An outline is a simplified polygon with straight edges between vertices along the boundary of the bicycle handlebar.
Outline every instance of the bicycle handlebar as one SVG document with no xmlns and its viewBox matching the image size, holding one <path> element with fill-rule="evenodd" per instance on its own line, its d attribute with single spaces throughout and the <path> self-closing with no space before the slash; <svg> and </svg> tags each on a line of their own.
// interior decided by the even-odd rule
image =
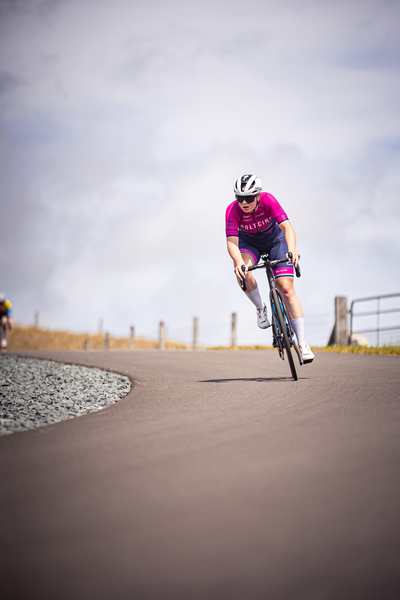
<svg viewBox="0 0 400 600">
<path fill-rule="evenodd" d="M 251 265 L 253 266 L 248 267 L 248 271 L 250 271 L 262 268 L 271 268 L 277 264 L 287 262 L 287 258 L 278 259 L 273 261 L 269 261 L 266 254 L 260 257 L 263 258 L 263 262 L 256 265 Z M 246 282 L 244 276 L 241 279 L 241 286 L 243 291 L 247 290 Z M 295 268 L 296 277 L 301 277 L 301 272 L 300 267 L 298 264 Z M 245 273 L 245 265 L 242 265 L 241 268 L 243 273 Z M 292 259 L 292 253 L 288 253 L 289 258 Z"/>
</svg>

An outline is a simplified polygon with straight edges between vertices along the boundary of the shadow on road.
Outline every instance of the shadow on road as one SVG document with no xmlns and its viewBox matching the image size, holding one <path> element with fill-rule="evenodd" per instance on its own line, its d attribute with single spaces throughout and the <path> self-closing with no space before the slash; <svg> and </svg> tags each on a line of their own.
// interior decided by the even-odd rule
<svg viewBox="0 0 400 600">
<path fill-rule="evenodd" d="M 254 382 L 289 381 L 294 381 L 290 376 L 287 377 L 266 377 L 244 378 L 233 378 L 223 379 L 201 380 L 197 383 L 224 383 L 237 381 Z M 307 378 L 298 378 L 301 379 L 309 379 Z"/>
</svg>

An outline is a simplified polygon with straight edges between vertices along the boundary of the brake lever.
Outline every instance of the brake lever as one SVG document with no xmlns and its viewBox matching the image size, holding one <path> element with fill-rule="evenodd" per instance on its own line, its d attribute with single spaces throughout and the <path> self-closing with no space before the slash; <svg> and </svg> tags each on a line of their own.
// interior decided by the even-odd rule
<svg viewBox="0 0 400 600">
<path fill-rule="evenodd" d="M 295 267 L 296 278 L 301 276 L 301 272 L 299 264 L 298 263 Z M 288 256 L 292 263 L 293 256 L 291 252 L 288 252 Z"/>
<path fill-rule="evenodd" d="M 247 288 L 245 280 L 245 276 L 241 277 L 241 287 L 244 292 L 245 290 L 246 292 Z M 245 265 L 241 265 L 241 269 L 244 275 L 246 270 Z"/>
</svg>

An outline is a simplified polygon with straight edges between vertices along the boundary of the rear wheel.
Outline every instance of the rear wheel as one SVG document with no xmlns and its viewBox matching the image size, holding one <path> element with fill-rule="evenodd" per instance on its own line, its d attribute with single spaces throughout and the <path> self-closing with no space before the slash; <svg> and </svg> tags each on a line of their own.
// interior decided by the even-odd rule
<svg viewBox="0 0 400 600">
<path fill-rule="evenodd" d="M 291 350 L 291 346 L 284 320 L 284 315 L 282 309 L 281 300 L 276 289 L 271 290 L 272 298 L 273 302 L 275 306 L 277 323 L 279 327 L 282 341 L 288 360 L 292 376 L 294 380 L 297 380 L 298 378 Z"/>
</svg>

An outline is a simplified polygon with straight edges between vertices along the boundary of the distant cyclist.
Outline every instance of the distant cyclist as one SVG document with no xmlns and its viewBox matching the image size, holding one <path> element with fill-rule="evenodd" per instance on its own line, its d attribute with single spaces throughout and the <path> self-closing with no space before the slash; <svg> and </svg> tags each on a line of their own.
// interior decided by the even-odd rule
<svg viewBox="0 0 400 600">
<path fill-rule="evenodd" d="M 265 329 L 270 326 L 266 306 L 263 302 L 253 273 L 247 270 L 250 265 L 257 264 L 262 253 L 268 253 L 271 260 L 287 257 L 289 262 L 276 265 L 273 270 L 277 286 L 281 293 L 290 317 L 292 326 L 305 364 L 313 361 L 314 355 L 306 341 L 304 319 L 302 307 L 294 288 L 294 269 L 300 258 L 296 248 L 296 237 L 295 232 L 285 212 L 276 199 L 270 194 L 262 191 L 262 181 L 255 175 L 245 174 L 236 181 L 234 187 L 235 201 L 229 205 L 226 211 L 226 231 L 228 252 L 234 263 L 234 271 L 240 284 L 242 273 L 242 268 L 244 264 L 247 290 L 245 293 L 257 309 L 257 323 L 260 328 Z M 292 252 L 293 264 L 289 261 L 288 252 Z"/>
<path fill-rule="evenodd" d="M 13 325 L 12 306 L 10 302 L 6 297 L 6 294 L 0 292 L 0 315 L 1 321 L 4 327 L 2 333 L 3 336 L 2 341 L 2 347 L 5 348 L 7 347 L 7 328 L 11 329 Z"/>
</svg>

